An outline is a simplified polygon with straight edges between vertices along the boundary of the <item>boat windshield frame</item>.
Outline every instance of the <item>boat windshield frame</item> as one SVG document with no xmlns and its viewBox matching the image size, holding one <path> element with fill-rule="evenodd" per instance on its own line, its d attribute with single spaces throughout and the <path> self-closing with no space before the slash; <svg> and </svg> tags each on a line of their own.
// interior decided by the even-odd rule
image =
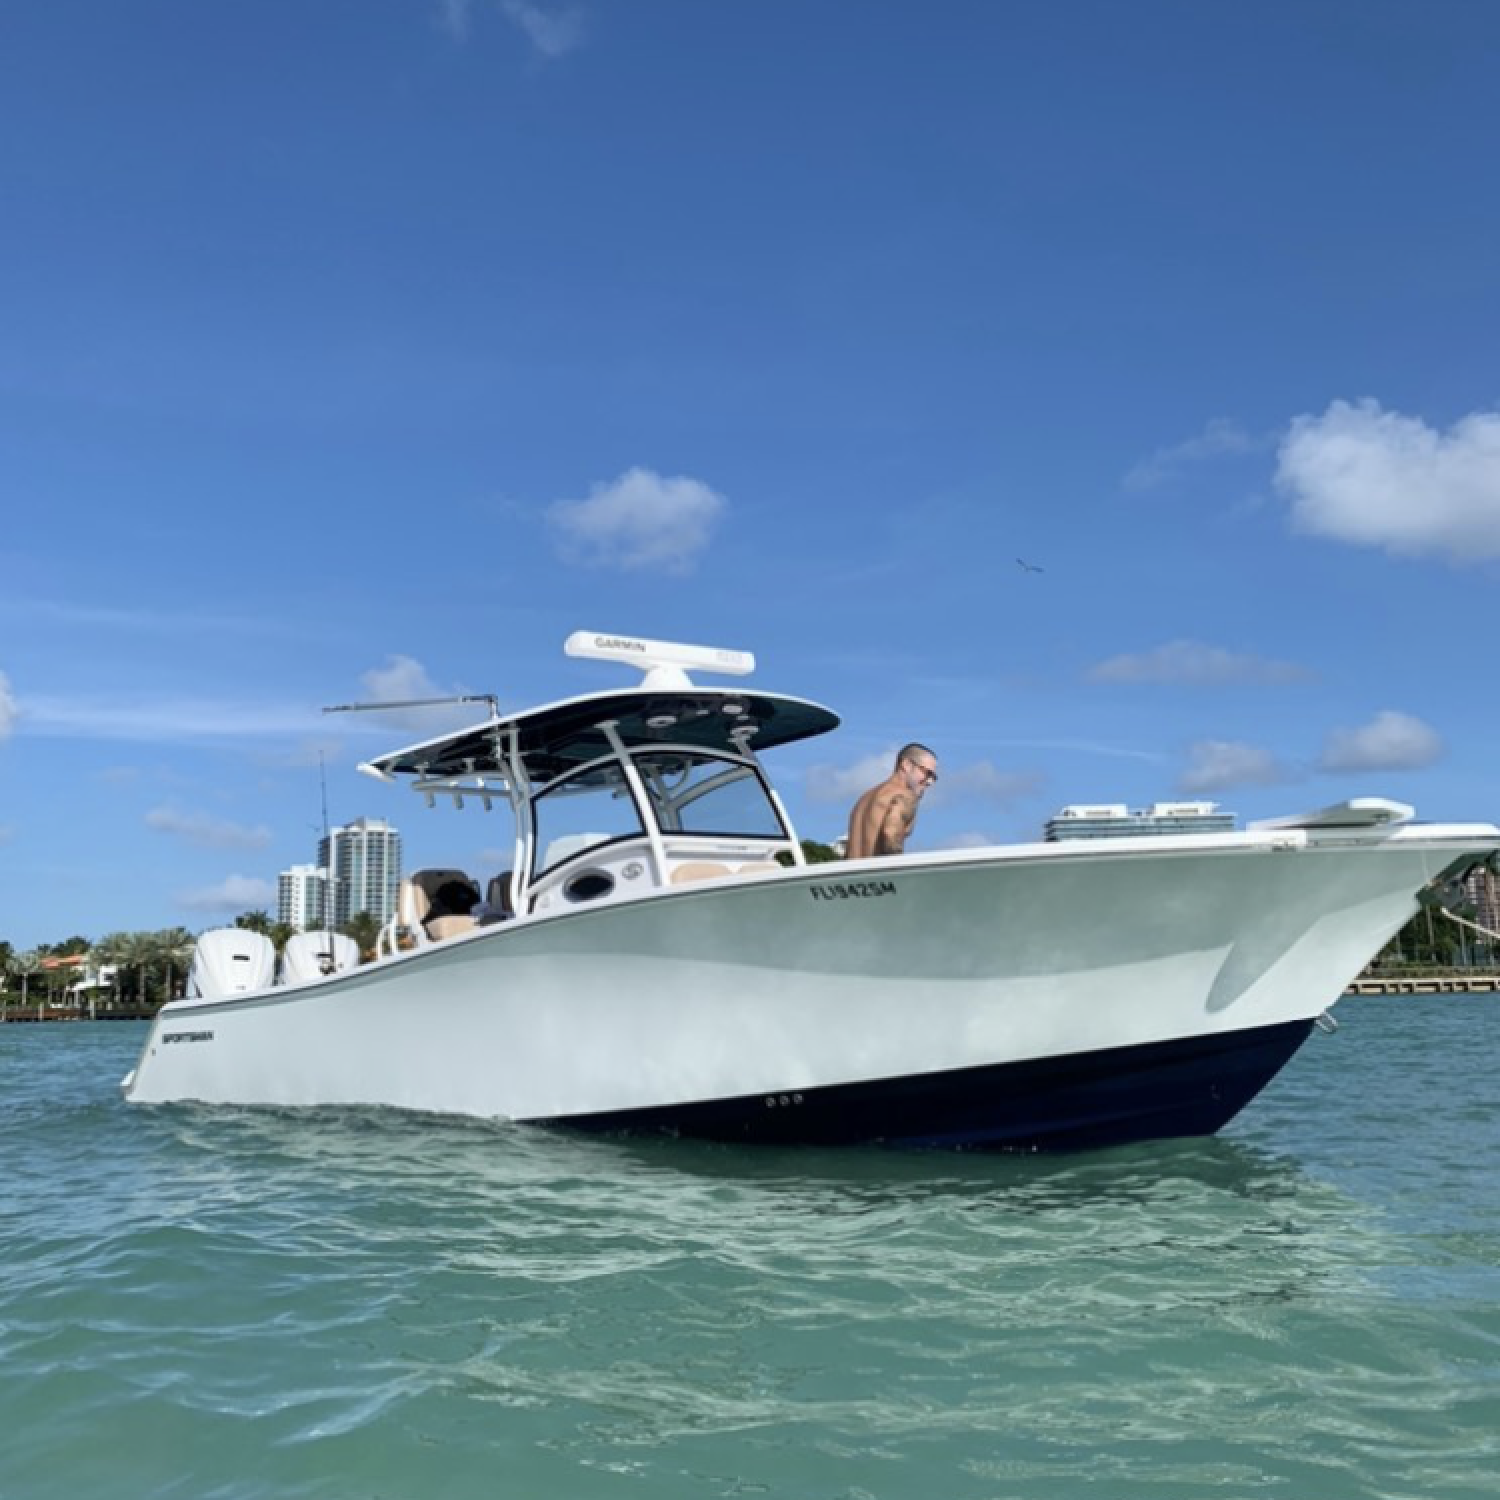
<svg viewBox="0 0 1500 1500">
<path fill-rule="evenodd" d="M 690 744 L 619 744 L 609 753 L 539 785 L 528 786 L 518 808 L 518 871 L 524 870 L 527 890 L 572 860 L 612 845 L 642 839 L 649 841 L 665 879 L 666 841 L 736 842 L 798 851 L 795 832 L 772 782 L 753 752 L 738 753 Z M 604 794 L 613 799 L 628 796 L 634 827 L 587 837 L 544 864 L 557 839 L 543 840 L 538 810 L 551 798 L 562 799 Z M 684 810 L 741 782 L 758 791 L 757 809 L 766 819 L 759 827 L 684 827 Z M 686 779 L 696 770 L 707 770 L 699 779 L 669 783 L 655 762 L 680 762 Z"/>
</svg>

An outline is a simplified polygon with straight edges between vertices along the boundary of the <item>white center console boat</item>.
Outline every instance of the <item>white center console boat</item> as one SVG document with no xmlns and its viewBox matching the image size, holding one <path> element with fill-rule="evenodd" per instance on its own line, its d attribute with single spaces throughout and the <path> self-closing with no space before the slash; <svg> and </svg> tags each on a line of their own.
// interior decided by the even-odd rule
<svg viewBox="0 0 1500 1500">
<path fill-rule="evenodd" d="M 794 697 L 697 683 L 689 674 L 744 676 L 754 665 L 745 654 L 577 633 L 566 650 L 639 667 L 639 684 L 503 716 L 378 757 L 364 768 L 383 780 L 406 779 L 423 798 L 513 813 L 514 869 L 503 873 L 420 872 L 403 883 L 400 909 L 373 962 L 307 964 L 262 987 L 203 992 L 164 1006 L 123 1089 L 128 1100 L 287 1106 L 380 1105 L 608 1131 L 663 1131 L 723 1140 L 1003 1148 L 1068 1148 L 1217 1131 L 1273 1078 L 1361 969 L 1416 910 L 1418 892 L 1500 851 L 1500 830 L 1489 824 L 1420 825 L 1402 805 L 1372 798 L 1228 833 L 1001 846 L 809 866 L 760 755 L 838 726 L 831 710 Z"/>
</svg>

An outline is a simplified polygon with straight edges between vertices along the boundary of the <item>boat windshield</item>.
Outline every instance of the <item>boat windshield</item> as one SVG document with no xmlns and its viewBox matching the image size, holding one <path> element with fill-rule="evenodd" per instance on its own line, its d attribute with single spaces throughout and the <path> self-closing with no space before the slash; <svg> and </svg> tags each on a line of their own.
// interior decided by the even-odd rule
<svg viewBox="0 0 1500 1500">
<path fill-rule="evenodd" d="M 777 839 L 788 836 L 762 780 L 752 766 L 709 755 L 674 751 L 654 751 L 634 756 L 659 826 L 667 833 Z"/>
<path fill-rule="evenodd" d="M 632 756 L 648 795 L 655 820 L 665 834 L 778 840 L 789 837 L 762 779 L 753 766 L 698 752 L 653 750 Z M 589 848 L 645 835 L 645 829 L 620 763 L 598 763 L 579 773 L 558 780 L 537 795 L 532 802 L 537 851 L 534 879 Z"/>
<path fill-rule="evenodd" d="M 645 834 L 638 807 L 627 786 L 622 768 L 617 762 L 596 766 L 552 784 L 533 800 L 537 850 L 536 873 L 537 877 L 587 848 Z"/>
</svg>

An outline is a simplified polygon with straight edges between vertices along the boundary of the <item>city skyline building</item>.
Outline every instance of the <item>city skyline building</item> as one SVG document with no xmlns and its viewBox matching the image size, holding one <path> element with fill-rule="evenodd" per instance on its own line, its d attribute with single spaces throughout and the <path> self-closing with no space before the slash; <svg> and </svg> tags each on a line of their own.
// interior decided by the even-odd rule
<svg viewBox="0 0 1500 1500">
<path fill-rule="evenodd" d="M 1478 867 L 1469 872 L 1464 882 L 1466 892 L 1475 909 L 1474 919 L 1477 925 L 1484 930 L 1484 936 L 1500 932 L 1500 881 L 1488 867 Z"/>
<path fill-rule="evenodd" d="M 333 830 L 319 841 L 318 864 L 328 874 L 326 920 L 330 926 L 341 927 L 357 914 L 365 911 L 383 923 L 394 917 L 401 871 L 401 836 L 386 820 L 361 817 Z"/>
<path fill-rule="evenodd" d="M 329 873 L 326 867 L 314 865 L 298 865 L 280 872 L 278 879 L 278 921 L 299 931 L 305 931 L 325 925 L 329 905 L 328 896 Z"/>
</svg>

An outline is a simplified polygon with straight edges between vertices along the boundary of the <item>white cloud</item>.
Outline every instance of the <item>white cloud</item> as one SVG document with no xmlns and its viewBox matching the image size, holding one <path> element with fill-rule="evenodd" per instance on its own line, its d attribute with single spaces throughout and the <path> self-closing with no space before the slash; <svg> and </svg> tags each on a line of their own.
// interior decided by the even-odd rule
<svg viewBox="0 0 1500 1500">
<path fill-rule="evenodd" d="M 930 847 L 939 850 L 961 850 L 991 847 L 999 841 L 979 831 L 965 831 L 943 838 Z"/>
<path fill-rule="evenodd" d="M 18 712 L 8 678 L 4 673 L 0 671 L 0 740 L 8 738 L 14 727 Z"/>
<path fill-rule="evenodd" d="M 672 573 L 688 573 L 709 543 L 713 530 L 728 510 L 728 500 L 701 482 L 684 476 L 666 477 L 636 466 L 611 483 L 594 486 L 585 500 L 560 500 L 549 507 L 548 518 L 561 535 L 566 559 L 624 569 L 657 569 Z"/>
<path fill-rule="evenodd" d="M 1039 790 L 1045 779 L 1037 772 L 1005 772 L 986 760 L 950 768 L 939 756 L 940 779 L 936 787 L 927 792 L 923 803 L 933 806 L 980 801 L 1004 807 Z M 804 783 L 809 801 L 819 803 L 844 803 L 852 805 L 864 792 L 887 779 L 893 770 L 898 747 L 893 745 L 888 749 L 872 754 L 845 768 L 819 764 L 808 769 Z"/>
<path fill-rule="evenodd" d="M 578 6 L 554 7 L 540 4 L 533 0 L 496 0 L 496 9 L 525 36 L 535 50 L 547 59 L 558 58 L 580 46 L 585 38 L 585 12 Z M 457 43 L 465 43 L 469 38 L 475 0 L 438 0 L 439 24 Z"/>
<path fill-rule="evenodd" d="M 1237 787 L 1281 784 L 1294 779 L 1293 774 L 1278 763 L 1269 751 L 1249 743 L 1215 740 L 1193 742 L 1188 751 L 1188 763 L 1178 782 L 1180 791 L 1190 794 L 1218 792 Z"/>
<path fill-rule="evenodd" d="M 1437 732 L 1420 719 L 1400 711 L 1384 710 L 1368 723 L 1357 728 L 1336 730 L 1328 737 L 1319 765 L 1322 770 L 1336 772 L 1416 769 L 1432 764 L 1443 754 L 1443 744 Z"/>
<path fill-rule="evenodd" d="M 236 615 L 131 607 L 117 607 L 91 600 L 58 599 L 8 592 L 0 600 L 0 615 L 25 620 L 34 626 L 43 621 L 49 629 L 105 630 L 112 633 L 129 632 L 176 636 L 212 633 L 263 636 L 288 636 L 306 631 L 305 620 L 292 621 L 287 614 Z"/>
<path fill-rule="evenodd" d="M 414 703 L 432 699 L 449 699 L 469 696 L 467 688 L 444 687 L 433 680 L 420 662 L 409 656 L 398 654 L 389 657 L 384 665 L 362 673 L 360 680 L 372 703 Z M 428 737 L 436 736 L 482 721 L 488 714 L 488 705 L 476 702 L 387 709 L 360 715 L 366 721 Z"/>
<path fill-rule="evenodd" d="M 1293 525 L 1300 531 L 1409 556 L 1444 555 L 1456 564 L 1500 557 L 1500 411 L 1468 414 L 1443 433 L 1420 419 L 1385 410 L 1370 398 L 1357 403 L 1334 401 L 1322 416 L 1301 415 L 1293 421 L 1280 446 L 1276 486 L 1290 500 Z"/>
<path fill-rule="evenodd" d="M 340 762 L 347 754 L 345 743 L 335 734 L 330 733 L 319 737 L 309 737 L 283 750 L 267 751 L 257 758 L 258 764 L 297 770 L 328 766 Z M 346 719 L 342 727 L 349 729 L 350 725 Z M 329 723 L 336 722 L 339 716 L 334 716 Z M 376 718 L 380 715 L 367 715 Z"/>
<path fill-rule="evenodd" d="M 180 837 L 191 843 L 206 847 L 262 848 L 269 844 L 272 836 L 270 830 L 264 826 L 249 827 L 213 818 L 203 813 L 185 812 L 169 807 L 158 807 L 145 816 L 146 825 L 157 831 Z"/>
<path fill-rule="evenodd" d="M 136 697 L 123 701 L 104 699 L 27 698 L 25 706 L 26 732 L 70 738 L 151 742 L 283 736 L 308 733 L 322 723 L 315 709 L 306 705 L 249 704 L 202 698 L 149 701 Z"/>
<path fill-rule="evenodd" d="M 383 666 L 371 669 L 361 674 L 360 682 L 376 701 L 453 696 L 452 690 L 441 687 L 430 677 L 422 663 L 409 656 L 397 654 L 387 658 Z"/>
<path fill-rule="evenodd" d="M 1036 750 L 1140 761 L 1152 764 L 1163 764 L 1171 758 L 1157 750 L 1147 750 L 1095 741 L 1068 739 L 1000 739 L 992 742 L 1000 747 L 1029 751 Z"/>
<path fill-rule="evenodd" d="M 582 44 L 585 29 L 582 10 L 571 6 L 561 9 L 549 9 L 530 0 L 500 0 L 500 8 L 503 14 L 523 32 L 539 53 L 548 58 L 558 58 Z"/>
<path fill-rule="evenodd" d="M 270 910 L 277 900 L 277 890 L 274 885 L 263 879 L 232 874 L 217 885 L 179 893 L 177 899 L 180 905 L 189 910 L 217 913 L 238 913 L 248 910 Z"/>
<path fill-rule="evenodd" d="M 1094 665 L 1085 676 L 1091 682 L 1123 684 L 1162 684 L 1198 686 L 1293 683 L 1311 681 L 1313 674 L 1297 664 L 1232 651 L 1189 640 L 1175 640 L 1144 653 L 1119 655 Z"/>
<path fill-rule="evenodd" d="M 325 742 L 335 722 L 324 716 L 317 704 L 250 703 L 208 698 L 172 698 L 153 700 L 135 696 L 124 698 L 27 697 L 24 706 L 25 733 L 79 739 L 158 743 L 230 740 L 295 740 L 301 744 Z M 433 736 L 484 718 L 488 709 L 481 703 L 441 710 L 341 716 L 336 728 L 350 733 L 382 724 Z M 361 678 L 369 692 L 382 700 L 456 696 L 465 690 L 440 688 L 429 679 L 420 664 L 405 656 L 395 656 Z"/>
<path fill-rule="evenodd" d="M 924 800 L 936 806 L 964 802 L 981 801 L 1004 807 L 1037 792 L 1046 780 L 1040 773 L 1030 771 L 1016 772 L 1001 770 L 987 760 L 947 769 L 939 760 L 940 780 Z"/>
<path fill-rule="evenodd" d="M 471 0 L 438 0 L 442 27 L 459 42 L 464 40 L 468 37 Z"/>
<path fill-rule="evenodd" d="M 1129 471 L 1123 482 L 1127 489 L 1138 491 L 1157 487 L 1174 479 L 1188 466 L 1226 455 L 1246 453 L 1259 445 L 1256 440 L 1231 419 L 1215 418 L 1207 423 L 1201 434 L 1177 444 L 1161 448 Z"/>
<path fill-rule="evenodd" d="M 893 769 L 897 747 L 893 745 L 890 749 L 874 753 L 847 767 L 816 765 L 809 768 L 804 778 L 809 801 L 821 803 L 852 803 L 867 790 L 885 780 Z"/>
</svg>

